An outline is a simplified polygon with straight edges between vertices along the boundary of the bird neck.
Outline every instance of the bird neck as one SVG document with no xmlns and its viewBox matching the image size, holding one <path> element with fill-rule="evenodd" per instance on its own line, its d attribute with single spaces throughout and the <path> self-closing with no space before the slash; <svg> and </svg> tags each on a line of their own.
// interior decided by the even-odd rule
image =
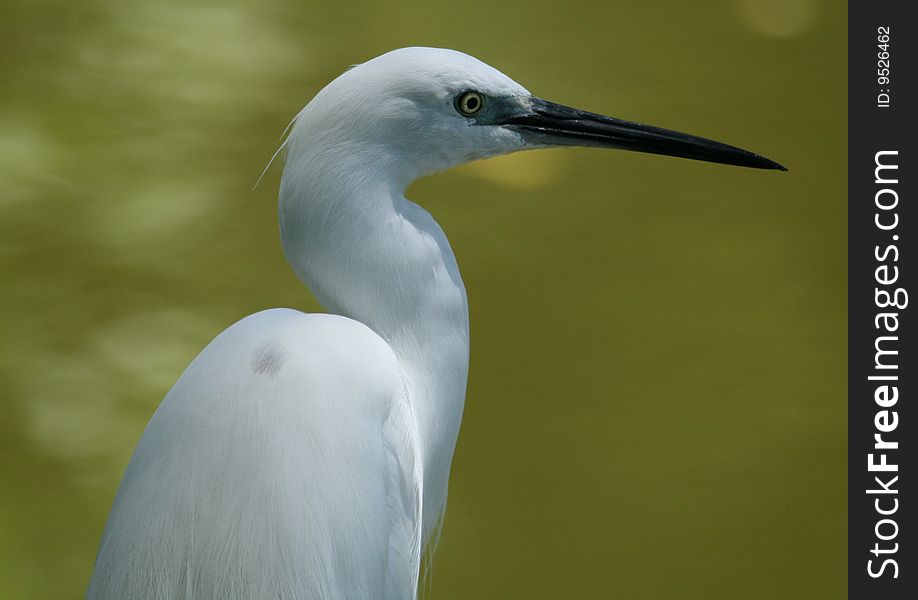
<svg viewBox="0 0 918 600">
<path fill-rule="evenodd" d="M 463 410 L 468 370 L 469 343 L 467 298 L 454 256 L 442 229 L 426 211 L 403 197 L 404 181 L 391 179 L 386 157 L 364 162 L 352 161 L 344 151 L 338 156 L 327 150 L 318 156 L 303 148 L 289 150 L 280 195 L 280 221 L 282 242 L 286 256 L 296 273 L 328 311 L 363 322 L 390 344 L 402 365 L 420 437 L 424 478 L 424 535 L 430 536 L 445 506 L 449 470 Z"/>
</svg>

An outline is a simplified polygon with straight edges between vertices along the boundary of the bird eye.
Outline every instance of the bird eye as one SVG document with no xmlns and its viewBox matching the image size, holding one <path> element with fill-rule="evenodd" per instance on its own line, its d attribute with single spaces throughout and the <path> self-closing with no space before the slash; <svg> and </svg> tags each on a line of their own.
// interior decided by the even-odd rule
<svg viewBox="0 0 918 600">
<path fill-rule="evenodd" d="M 457 97 L 456 104 L 457 109 L 462 115 L 471 116 L 477 114 L 482 108 L 484 104 L 484 99 L 482 95 L 475 91 L 470 90 L 464 92 Z"/>
</svg>

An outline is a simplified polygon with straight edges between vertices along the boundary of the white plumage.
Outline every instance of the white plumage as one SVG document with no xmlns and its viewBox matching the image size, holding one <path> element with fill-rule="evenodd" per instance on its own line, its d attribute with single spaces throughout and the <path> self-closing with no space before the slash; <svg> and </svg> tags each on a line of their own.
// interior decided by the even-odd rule
<svg viewBox="0 0 918 600">
<path fill-rule="evenodd" d="M 224 331 L 188 367 L 153 416 L 133 456 L 115 502 L 100 549 L 89 597 L 107 598 L 338 598 L 411 597 L 420 557 L 417 436 L 398 362 L 390 347 L 366 325 L 335 315 L 307 315 L 284 308 L 254 314 Z"/>
<path fill-rule="evenodd" d="M 297 275 L 332 314 L 305 314 L 289 309 L 272 309 L 247 317 L 217 336 L 187 368 L 153 415 L 129 464 L 105 527 L 87 597 L 91 599 L 192 599 L 409 600 L 416 597 L 421 557 L 445 509 L 450 465 L 462 415 L 468 367 L 469 336 L 466 293 L 445 234 L 426 211 L 404 198 L 404 190 L 415 178 L 471 160 L 527 148 L 575 144 L 624 148 L 769 168 L 774 164 L 753 154 L 710 141 L 583 112 L 542 101 L 500 72 L 460 52 L 426 48 L 396 50 L 349 70 L 323 89 L 297 116 L 286 145 L 286 162 L 280 190 L 280 231 L 285 254 Z"/>
</svg>

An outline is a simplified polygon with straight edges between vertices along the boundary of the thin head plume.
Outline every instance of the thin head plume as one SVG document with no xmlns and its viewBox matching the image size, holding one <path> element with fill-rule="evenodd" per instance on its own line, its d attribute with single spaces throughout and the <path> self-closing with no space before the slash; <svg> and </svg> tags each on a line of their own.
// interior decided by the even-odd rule
<svg viewBox="0 0 918 600">
<path fill-rule="evenodd" d="M 289 133 L 298 118 L 299 114 L 296 114 L 290 121 L 279 138 L 280 142 L 281 142 L 279 146 L 273 154 L 254 184 L 252 190 L 254 191 L 262 180 L 268 170 L 280 153 L 284 150 L 289 139 Z"/>
<path fill-rule="evenodd" d="M 289 139 L 288 134 L 299 116 L 299 113 L 293 117 L 284 130 L 279 139 L 282 140 L 279 146 L 270 159 L 254 184 L 252 190 L 254 191 L 260 183 L 268 170 L 280 153 L 284 150 Z M 348 71 L 358 66 L 363 63 L 356 63 L 348 66 L 344 71 Z"/>
</svg>

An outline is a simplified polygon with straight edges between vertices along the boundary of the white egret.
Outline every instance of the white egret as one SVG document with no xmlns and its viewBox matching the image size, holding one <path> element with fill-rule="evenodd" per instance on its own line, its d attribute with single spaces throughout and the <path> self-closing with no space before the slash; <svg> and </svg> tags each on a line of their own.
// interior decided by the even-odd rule
<svg viewBox="0 0 918 600">
<path fill-rule="evenodd" d="M 402 195 L 413 179 L 472 160 L 532 148 L 572 145 L 620 148 L 765 169 L 783 168 L 756 154 L 701 138 L 585 112 L 541 100 L 503 74 L 466 54 L 444 49 L 408 48 L 390 52 L 345 72 L 317 94 L 297 116 L 285 145 L 286 157 L 279 198 L 281 240 L 288 262 L 331 314 L 305 314 L 289 309 L 271 309 L 250 316 L 226 329 L 195 358 L 163 400 L 147 426 L 126 471 L 103 534 L 87 596 L 92 599 L 415 599 L 421 558 L 445 508 L 449 471 L 465 400 L 469 338 L 466 294 L 453 253 L 441 228 L 426 211 Z"/>
</svg>

